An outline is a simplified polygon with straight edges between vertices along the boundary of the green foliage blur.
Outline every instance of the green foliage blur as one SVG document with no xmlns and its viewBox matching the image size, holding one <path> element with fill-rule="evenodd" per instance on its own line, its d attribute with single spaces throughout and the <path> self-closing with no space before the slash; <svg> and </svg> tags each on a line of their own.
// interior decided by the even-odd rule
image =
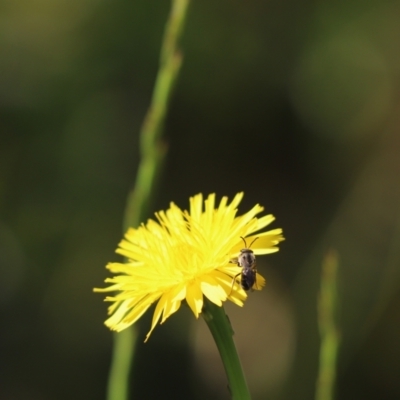
<svg viewBox="0 0 400 400">
<path fill-rule="evenodd" d="M 282 227 L 286 238 L 277 254 L 258 260 L 259 270 L 268 282 L 262 293 L 251 293 L 244 308 L 226 306 L 254 399 L 303 400 L 314 399 L 319 357 L 317 301 L 323 259 L 330 248 L 339 256 L 338 282 L 341 346 L 338 359 L 336 398 L 342 400 L 400 399 L 400 250 L 400 126 L 399 111 L 400 63 L 400 3 L 389 1 L 341 1 L 337 2 L 204 0 L 192 2 L 183 38 L 184 63 L 167 120 L 165 136 L 169 150 L 154 210 L 167 208 L 171 200 L 186 209 L 191 194 L 216 192 L 219 197 L 245 191 L 243 211 L 259 202 L 278 218 L 273 227 Z M 103 266 L 120 258 L 113 253 L 122 235 L 122 221 L 127 195 L 134 182 L 138 161 L 138 132 L 149 103 L 158 64 L 161 37 L 171 2 L 164 0 L 36 0 L 16 0 L 0 3 L 0 322 L 0 400 L 104 400 L 113 338 L 103 324 L 107 311 L 101 295 L 92 293 L 92 287 L 101 287 L 108 274 Z M 139 343 L 132 373 L 131 399 L 229 399 L 226 382 L 215 345 L 208 343 L 204 322 L 183 309 L 154 331 L 148 344 Z M 137 325 L 144 340 L 152 316 L 147 315 Z"/>
</svg>

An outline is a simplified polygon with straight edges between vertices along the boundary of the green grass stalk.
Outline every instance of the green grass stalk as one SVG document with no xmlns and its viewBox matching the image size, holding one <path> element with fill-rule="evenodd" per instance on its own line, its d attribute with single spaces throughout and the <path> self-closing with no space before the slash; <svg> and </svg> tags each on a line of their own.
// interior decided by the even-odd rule
<svg viewBox="0 0 400 400">
<path fill-rule="evenodd" d="M 316 400 L 334 400 L 334 393 L 336 377 L 336 369 L 338 350 L 340 342 L 340 335 L 337 320 L 338 303 L 339 303 L 337 284 L 338 256 L 334 251 L 329 251 L 323 262 L 322 268 L 321 285 L 318 302 L 318 320 L 321 343 L 320 348 L 319 371 L 316 386 Z"/>
<path fill-rule="evenodd" d="M 182 63 L 182 56 L 178 47 L 187 13 L 190 0 L 173 0 L 169 16 L 164 33 L 162 44 L 159 69 L 157 75 L 150 105 L 140 131 L 140 161 L 134 186 L 128 196 L 123 224 L 124 232 L 129 227 L 136 227 L 150 216 L 156 190 L 158 178 L 161 171 L 166 152 L 166 146 L 162 140 L 165 117 L 167 112 L 171 97 Z M 107 392 L 107 400 L 127 400 L 129 391 L 129 376 L 134 353 L 137 336 L 135 328 L 131 327 L 120 333 L 114 333 L 112 364 L 110 368 Z"/>
</svg>

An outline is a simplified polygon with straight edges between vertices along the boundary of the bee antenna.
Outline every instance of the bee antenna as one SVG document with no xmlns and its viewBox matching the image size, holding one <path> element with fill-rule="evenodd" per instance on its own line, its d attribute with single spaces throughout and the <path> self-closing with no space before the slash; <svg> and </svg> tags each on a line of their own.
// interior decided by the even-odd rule
<svg viewBox="0 0 400 400">
<path fill-rule="evenodd" d="M 249 246 L 250 249 L 252 245 L 258 238 L 257 236 L 251 243 Z"/>
<path fill-rule="evenodd" d="M 246 240 L 241 236 L 241 239 L 243 240 L 245 247 L 246 249 L 247 247 Z"/>
</svg>

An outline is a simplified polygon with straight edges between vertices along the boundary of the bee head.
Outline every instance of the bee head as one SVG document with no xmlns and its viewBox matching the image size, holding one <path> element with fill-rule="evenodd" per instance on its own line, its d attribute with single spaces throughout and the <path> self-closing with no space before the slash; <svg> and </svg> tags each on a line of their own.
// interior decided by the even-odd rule
<svg viewBox="0 0 400 400">
<path fill-rule="evenodd" d="M 246 248 L 244 249 L 242 249 L 240 254 L 238 258 L 238 262 L 241 267 L 248 268 L 252 267 L 255 263 L 256 258 L 254 254 L 253 250 Z"/>
<path fill-rule="evenodd" d="M 245 248 L 240 250 L 241 255 L 248 254 L 254 254 L 253 250 L 252 250 L 248 248 Z"/>
</svg>

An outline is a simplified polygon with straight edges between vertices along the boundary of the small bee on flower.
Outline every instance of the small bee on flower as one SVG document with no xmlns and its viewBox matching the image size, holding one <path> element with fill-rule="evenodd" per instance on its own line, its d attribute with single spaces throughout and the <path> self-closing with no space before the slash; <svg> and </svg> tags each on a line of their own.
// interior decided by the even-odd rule
<svg viewBox="0 0 400 400">
<path fill-rule="evenodd" d="M 245 240 L 242 236 L 241 238 L 244 242 L 245 248 L 241 249 L 238 257 L 232 259 L 230 262 L 238 265 L 242 270 L 237 274 L 235 276 L 232 283 L 232 290 L 238 276 L 241 276 L 240 280 L 240 284 L 242 288 L 246 291 L 252 289 L 254 285 L 256 285 L 257 272 L 256 265 L 256 258 L 254 254 L 253 250 L 250 249 L 252 244 L 259 238 L 257 237 L 253 240 L 248 248 Z"/>
</svg>

